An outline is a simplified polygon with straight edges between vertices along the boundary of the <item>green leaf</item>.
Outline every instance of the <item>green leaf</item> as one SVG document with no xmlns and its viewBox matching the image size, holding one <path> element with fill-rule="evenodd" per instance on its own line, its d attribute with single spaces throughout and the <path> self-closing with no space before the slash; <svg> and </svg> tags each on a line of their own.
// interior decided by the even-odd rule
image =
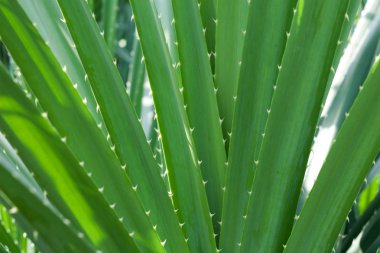
<svg viewBox="0 0 380 253">
<path fill-rule="evenodd" d="M 330 1 L 319 1 L 299 0 L 292 23 L 286 48 L 281 62 L 278 66 L 279 73 L 271 105 L 268 109 L 269 115 L 265 130 L 263 134 L 263 142 L 257 163 L 253 185 L 247 213 L 247 218 L 242 241 L 241 252 L 257 251 L 270 252 L 276 252 L 281 251 L 290 233 L 294 219 L 295 213 L 305 171 L 329 75 L 342 27 L 345 20 L 345 14 L 350 3 L 350 0 Z"/>
<path fill-rule="evenodd" d="M 3 253 L 9 253 L 5 247 L 5 246 L 0 243 L 0 252 Z"/>
<path fill-rule="evenodd" d="M 10 163 L 14 165 L 14 168 L 20 172 L 24 177 L 24 179 L 28 181 L 33 187 L 36 191 L 42 194 L 42 191 L 37 183 L 32 176 L 30 172 L 10 144 L 6 139 L 5 136 L 0 133 L 0 148 L 1 150 L 0 157 L 5 159 L 9 161 Z"/>
<path fill-rule="evenodd" d="M 62 69 L 36 31 L 16 2 L 3 0 L 4 4 L 0 7 L 2 12 L 0 21 L 3 28 L 0 32 L 4 41 L 13 57 L 19 65 L 23 74 L 36 95 L 51 121 L 57 129 L 63 141 L 65 141 L 78 160 L 92 177 L 98 188 L 105 188 L 104 195 L 109 205 L 117 205 L 114 210 L 120 218 L 125 217 L 123 224 L 130 233 L 134 232 L 141 248 L 150 247 L 158 249 L 161 247 L 160 241 L 149 219 L 144 212 L 152 209 L 150 206 L 153 201 L 148 202 L 150 205 L 143 208 L 140 204 L 140 200 L 133 189 L 139 184 L 139 193 L 146 192 L 156 201 L 162 200 L 155 195 L 161 192 L 150 188 L 153 184 L 132 183 L 124 170 L 125 166 L 120 164 L 115 154 L 108 144 L 104 136 L 89 113 L 85 106 L 86 99 L 81 100 L 73 86 Z M 130 163 L 140 157 L 141 153 L 136 147 L 136 141 L 126 140 L 123 146 L 136 152 L 133 158 L 129 159 Z M 148 174 L 148 179 L 142 182 L 153 182 L 154 179 L 163 181 L 159 177 Z M 123 127 L 120 133 L 134 134 L 128 127 Z M 107 86 L 101 85 L 107 90 L 106 94 L 118 85 Z M 147 145 L 146 150 L 151 151 L 142 132 L 142 143 Z M 164 189 L 161 194 L 168 199 L 166 206 L 172 207 Z M 132 165 L 128 168 L 140 169 L 145 167 Z M 99 39 L 104 45 L 104 50 L 109 54 L 104 41 Z M 162 208 L 164 201 L 157 203 L 158 208 Z M 122 122 L 129 122 L 128 126 L 131 126 L 133 121 L 128 119 Z M 166 221 L 161 219 L 153 224 Z M 125 91 L 121 91 L 120 94 L 126 96 Z M 173 223 L 178 227 L 178 223 L 173 219 Z M 122 117 L 118 114 L 119 124 Z M 6 8 L 10 8 L 13 12 L 8 12 Z M 147 170 L 136 170 L 141 173 Z M 157 214 L 165 215 L 164 211 Z M 105 67 L 101 72 L 107 72 Z M 171 216 L 175 218 L 174 210 Z M 149 217 L 156 217 L 154 213 Z M 111 60 L 110 66 L 114 67 Z M 112 99 L 107 105 L 111 105 Z M 161 187 L 165 189 L 163 182 Z M 88 38 L 89 33 L 85 33 Z M 172 209 L 167 208 L 168 212 Z"/>
<path fill-rule="evenodd" d="M 65 218 L 66 223 L 71 223 L 78 232 L 79 239 L 87 235 L 95 247 L 107 252 L 122 252 L 127 248 L 133 251 L 137 249 L 135 244 L 123 227 L 114 212 L 83 169 L 62 141 L 57 133 L 48 122 L 36 109 L 6 74 L 4 69 L 0 68 L 0 87 L 2 91 L 0 95 L 0 127 L 5 133 L 9 141 L 18 151 L 20 156 L 28 167 L 34 174 L 37 181 L 45 191 L 49 199 L 60 211 Z M 9 183 L 1 182 L 2 190 L 9 196 L 8 190 L 18 193 L 18 187 L 11 186 L 14 181 L 7 178 Z M 4 25 L 4 15 L 5 1 L 0 1 L 0 22 Z M 127 201 L 131 208 L 138 208 L 129 197 Z M 19 197 L 11 201 L 23 201 Z M 130 219 L 138 218 L 131 215 Z M 25 191 L 21 191 L 26 197 Z M 20 203 L 14 203 L 18 207 Z"/>
<path fill-rule="evenodd" d="M 33 228 L 32 238 L 38 246 L 40 241 L 43 240 L 48 246 L 48 248 L 43 248 L 49 252 L 94 252 L 95 250 L 93 246 L 85 239 L 78 237 L 78 232 L 71 226 L 65 224 L 61 214 L 45 199 L 31 191 L 29 183 L 23 180 L 19 173 L 13 169 L 13 165 L 7 161 L 0 158 L 0 169 L 2 176 L 0 179 L 0 193 L 5 194 L 15 203 L 11 210 L 14 214 L 21 213 L 23 214 Z M 13 246 L 8 243 L 2 245 L 5 245 L 9 248 L 12 253 L 21 252 L 14 244 Z"/>
<path fill-rule="evenodd" d="M 143 62 L 143 57 L 140 45 L 137 39 L 134 41 L 133 58 L 133 62 L 131 65 L 131 72 L 129 76 L 130 77 L 129 81 L 130 87 L 130 97 L 131 99 L 137 115 L 141 118 L 141 111 L 142 103 L 144 88 L 145 76 L 146 72 L 145 65 Z"/>
<path fill-rule="evenodd" d="M 248 200 L 251 192 L 253 177 L 257 164 L 259 154 L 269 110 L 275 83 L 278 75 L 278 70 L 287 40 L 286 33 L 289 29 L 296 1 L 270 0 L 254 0 L 250 3 L 247 29 L 244 38 L 244 46 L 240 72 L 238 91 L 232 130 L 232 135 L 229 150 L 229 155 L 226 185 L 226 191 L 224 197 L 221 242 L 221 247 L 228 252 L 234 252 L 239 250 L 246 216 Z M 225 60 L 224 64 L 229 61 Z"/>
<path fill-rule="evenodd" d="M 76 86 L 76 88 L 81 97 L 86 98 L 87 103 L 86 104 L 92 115 L 96 120 L 97 122 L 101 122 L 104 124 L 100 113 L 97 109 L 97 103 L 88 80 L 85 76 L 86 74 L 84 70 L 66 25 L 62 20 L 64 20 L 62 14 L 56 1 L 40 1 L 18 0 L 20 5 L 33 23 L 40 34 L 60 64 L 67 69 L 67 74 L 70 79 Z M 103 127 L 103 133 L 107 136 L 107 131 Z"/>
<path fill-rule="evenodd" d="M 134 43 L 136 39 L 135 26 L 133 21 L 132 10 L 129 2 L 125 1 L 119 1 L 119 14 L 117 20 L 117 25 L 118 27 L 116 37 L 118 41 L 116 49 L 116 56 L 117 66 L 124 82 L 128 81 L 130 73 L 130 65 L 132 62 L 132 55 Z"/>
<path fill-rule="evenodd" d="M 178 43 L 178 47 L 183 86 L 184 99 L 194 142 L 202 173 L 203 179 L 207 184 L 205 185 L 209 203 L 210 211 L 213 215 L 214 230 L 217 234 L 219 230 L 218 222 L 221 220 L 222 200 L 222 188 L 224 184 L 226 156 L 223 139 L 216 98 L 214 90 L 212 71 L 209 62 L 206 44 L 202 31 L 201 19 L 196 2 L 192 1 L 173 0 L 173 6 Z"/>
<path fill-rule="evenodd" d="M 248 0 L 236 0 L 232 5 L 230 0 L 218 0 L 217 12 L 215 56 L 215 86 L 217 89 L 217 95 L 219 112 L 220 116 L 223 120 L 222 125 L 224 137 L 226 140 L 226 150 L 228 150 L 229 142 L 229 133 L 231 133 L 233 115 L 235 107 L 235 98 L 237 91 L 238 83 L 244 40 L 244 34 L 246 31 L 248 12 Z"/>
<path fill-rule="evenodd" d="M 369 250 L 375 242 L 380 235 L 380 212 L 375 212 L 374 214 L 368 222 L 364 230 L 360 241 L 360 245 L 361 249 L 365 252 L 372 252 L 375 250 L 369 251 Z"/>
<path fill-rule="evenodd" d="M 367 251 L 365 251 L 366 253 L 369 252 L 367 253 L 374 252 L 379 252 L 380 250 L 380 236 L 378 236 L 373 242 L 370 246 Z"/>
<path fill-rule="evenodd" d="M 8 69 L 10 69 L 10 59 L 7 51 L 5 47 L 1 41 L 0 39 L 0 63 L 4 64 L 4 66 Z"/>
<path fill-rule="evenodd" d="M 194 4 L 198 4 L 199 11 L 201 15 L 202 22 L 204 31 L 204 35 L 206 39 L 208 52 L 210 55 L 210 64 L 213 71 L 214 73 L 215 66 L 214 68 L 215 62 L 213 56 L 215 52 L 215 43 L 216 23 L 217 17 L 216 13 L 217 5 L 217 0 L 201 0 L 197 1 L 193 1 Z"/>
<path fill-rule="evenodd" d="M 104 38 L 110 51 L 111 55 L 114 55 L 116 44 L 116 34 L 117 24 L 116 19 L 117 21 L 118 5 L 118 0 L 106 0 L 104 1 L 103 2 L 103 16 L 102 14 L 103 20 L 104 34 Z"/>
<path fill-rule="evenodd" d="M 174 204 L 178 210 L 177 214 L 181 223 L 184 223 L 183 229 L 188 241 L 189 246 L 192 251 L 210 252 L 215 251 L 215 243 L 205 190 L 203 183 L 193 140 L 186 113 L 183 104 L 183 100 L 180 94 L 177 81 L 178 80 L 171 62 L 169 51 L 166 44 L 165 39 L 154 4 L 148 0 L 135 0 L 131 2 L 145 60 L 158 118 L 158 122 L 162 139 L 163 147 L 168 169 Z M 176 5 L 180 2 L 172 3 Z"/>
<path fill-rule="evenodd" d="M 360 16 L 359 10 L 360 6 L 360 0 L 356 1 L 350 1 L 345 16 L 345 21 L 342 25 L 337 47 L 334 57 L 329 78 L 327 84 L 327 88 L 325 92 L 325 96 L 327 96 L 330 89 L 331 85 L 334 80 L 337 73 L 337 69 L 342 59 L 343 54 L 347 54 L 346 47 L 347 49 L 348 44 L 352 44 L 352 36 L 351 32 L 357 30 L 358 26 L 357 22 L 358 12 Z M 362 83 L 365 79 L 365 76 L 362 81 Z M 362 31 L 366 33 L 366 30 Z M 367 69 L 368 74 L 369 69 Z"/>
<path fill-rule="evenodd" d="M 358 204 L 359 211 L 362 215 L 373 200 L 374 200 L 379 190 L 380 186 L 380 174 L 378 174 L 373 180 L 363 191 L 360 195 L 359 198 L 359 206 Z"/>
<path fill-rule="evenodd" d="M 155 225 L 161 241 L 167 250 L 175 252 L 183 252 L 187 247 L 171 202 L 167 193 L 164 182 L 160 176 L 159 168 L 155 161 L 151 150 L 130 99 L 127 94 L 124 85 L 117 68 L 112 63 L 112 58 L 100 33 L 97 25 L 91 15 L 85 2 L 74 0 L 58 0 L 76 46 L 93 89 L 112 141 L 115 146 L 113 147 L 122 164 L 126 167 L 127 173 L 134 185 L 139 187 L 137 192 L 141 198 L 144 207 L 149 216 L 151 223 L 151 227 L 139 230 L 139 234 L 145 235 L 149 229 L 152 233 Z M 135 222 L 134 226 L 143 228 L 139 223 Z"/>
<path fill-rule="evenodd" d="M 165 38 L 167 43 L 170 55 L 172 60 L 172 63 L 175 67 L 179 62 L 179 57 L 177 43 L 177 36 L 175 28 L 175 22 L 173 22 L 174 17 L 172 5 L 172 0 L 155 0 L 155 4 L 157 11 L 158 16 L 159 14 L 161 24 L 164 31 Z M 176 69 L 179 86 L 182 87 L 182 80 L 180 68 L 178 65 Z"/>
<path fill-rule="evenodd" d="M 341 125 L 345 118 L 345 115 L 351 106 L 359 91 L 359 86 L 362 85 L 370 70 L 380 35 L 380 19 L 371 18 L 380 11 L 380 1 L 374 0 L 365 7 L 352 35 L 349 43 L 345 50 L 344 54 L 340 61 L 338 68 L 330 73 L 328 87 L 333 77 L 331 88 L 328 89 L 328 93 L 318 128 L 318 132 L 315 143 L 313 147 L 313 153 L 318 154 L 315 160 L 313 160 L 310 167 L 310 171 L 318 171 L 327 155 L 333 140 Z M 341 37 L 342 44 L 337 49 L 338 52 L 346 40 Z M 349 20 L 354 20 L 351 14 Z M 337 52 L 334 59 L 334 64 L 337 56 Z"/>
<path fill-rule="evenodd" d="M 370 202 L 368 206 L 363 213 L 348 232 L 348 233 L 344 238 L 341 249 L 342 249 L 342 252 L 346 252 L 350 247 L 352 243 L 353 240 L 362 232 L 363 228 L 374 214 L 376 211 L 380 209 L 380 193 L 378 192 L 375 198 Z"/>
<path fill-rule="evenodd" d="M 355 199 L 360 187 L 371 167 L 373 160 L 380 150 L 380 134 L 378 130 L 380 127 L 380 101 L 378 97 L 380 90 L 379 82 L 380 78 L 379 57 L 362 89 L 352 107 L 347 118 L 338 134 L 313 188 L 288 241 L 285 252 L 326 252 L 332 249 L 335 240 Z M 299 240 L 301 235 L 304 240 Z"/>
<path fill-rule="evenodd" d="M 12 212 L 12 217 L 7 210 L 11 211 L 17 210 L 15 209 L 11 209 L 15 207 L 15 206 L 4 193 L 0 191 L 0 204 L 1 202 L 0 208 L 1 218 L 4 223 L 4 226 L 8 229 L 13 227 L 17 227 L 21 230 L 22 228 L 22 235 L 20 236 L 29 235 L 32 239 L 35 229 L 33 226 L 33 220 L 31 221 L 19 211 L 15 212 Z M 42 252 L 51 252 L 52 250 L 50 246 L 44 240 L 40 235 L 38 238 L 33 238 L 33 243 L 26 237 L 28 247 L 37 248 Z M 5 220 L 11 220 L 11 223 L 7 222 L 6 224 Z M 62 218 L 62 214 L 59 214 L 58 218 Z M 33 191 L 34 195 L 37 192 Z M 14 223 L 12 223 L 12 218 L 13 220 Z M 21 247 L 21 251 L 23 250 Z"/>
<path fill-rule="evenodd" d="M 15 253 L 21 252 L 18 246 L 15 244 L 13 239 L 11 235 L 8 233 L 6 229 L 3 225 L 3 221 L 0 220 L 0 244 L 7 248 L 10 252 Z M 14 168 L 10 163 L 9 164 L 9 168 Z M 3 161 L 3 158 L 0 157 L 0 161 Z M 1 170 L 1 166 L 0 164 L 0 168 Z M 2 175 L 3 177 L 3 172 Z M 1 188 L 0 190 L 1 192 Z"/>
</svg>

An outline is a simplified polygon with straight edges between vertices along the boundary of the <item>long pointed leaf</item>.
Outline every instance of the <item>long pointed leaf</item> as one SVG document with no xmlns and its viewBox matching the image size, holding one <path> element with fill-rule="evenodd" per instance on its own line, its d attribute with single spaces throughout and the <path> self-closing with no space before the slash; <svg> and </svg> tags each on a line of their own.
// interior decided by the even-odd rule
<svg viewBox="0 0 380 253">
<path fill-rule="evenodd" d="M 21 173 L 28 182 L 35 188 L 36 192 L 38 192 L 42 195 L 42 191 L 32 176 L 32 175 L 20 158 L 17 154 L 15 150 L 11 147 L 10 143 L 6 140 L 5 136 L 0 133 L 0 147 L 1 151 L 0 156 L 7 160 L 14 165 L 14 168 Z"/>
<path fill-rule="evenodd" d="M 249 9 L 247 0 L 236 0 L 232 5 L 230 0 L 218 0 L 217 11 L 215 59 L 215 86 L 217 89 L 217 97 L 220 116 L 223 120 L 222 124 L 224 136 L 226 140 L 226 146 L 228 151 L 229 137 L 228 133 L 231 133 L 232 123 L 235 105 L 235 97 L 237 93 L 238 82 L 244 41 L 244 34 L 246 31 L 248 12 Z"/>
<path fill-rule="evenodd" d="M 216 97 L 215 95 L 211 68 L 208 61 L 206 42 L 203 36 L 202 29 L 201 18 L 196 2 L 192 1 L 173 0 L 173 6 L 178 42 L 178 47 L 181 65 L 180 66 L 182 75 L 184 99 L 187 106 L 187 113 L 193 136 L 198 157 L 201 162 L 200 166 L 202 171 L 203 180 L 207 182 L 206 187 L 210 210 L 213 214 L 214 228 L 215 232 L 219 231 L 218 224 L 221 218 L 222 202 L 222 188 L 224 183 L 226 155 L 223 142 L 223 138 L 220 123 Z"/>
<path fill-rule="evenodd" d="M 155 4 L 158 14 L 160 18 L 161 24 L 164 31 L 165 38 L 168 45 L 169 52 L 172 60 L 173 65 L 179 64 L 179 59 L 178 48 L 176 44 L 177 40 L 177 36 L 175 28 L 175 22 L 173 22 L 174 17 L 172 3 L 173 0 L 155 0 Z M 179 86 L 182 87 L 182 81 L 181 72 L 179 66 L 176 69 Z"/>
<path fill-rule="evenodd" d="M 215 34 L 217 18 L 216 14 L 217 4 L 217 0 L 200 0 L 198 1 L 193 1 L 193 3 L 197 3 L 199 7 L 200 15 L 201 13 L 202 22 L 204 29 L 204 35 L 206 39 L 208 52 L 210 55 L 210 64 L 213 71 L 214 73 L 215 66 L 214 68 L 215 63 L 214 56 L 213 58 L 215 51 Z"/>
<path fill-rule="evenodd" d="M 74 227 L 80 226 L 95 246 L 105 251 L 122 252 L 126 248 L 137 250 L 134 242 L 125 230 L 115 214 L 93 183 L 91 179 L 86 173 L 48 122 L 35 108 L 1 68 L 0 73 L 0 87 L 2 91 L 0 95 L 0 128 L 4 131 L 12 145 L 18 150 L 20 156 L 34 174 L 37 181 L 46 191 L 50 200 L 61 211 L 68 223 L 72 223 Z M 131 207 L 137 208 L 131 197 L 127 199 Z M 0 10 L 4 11 L 5 4 L 3 0 L 0 4 Z M 79 238 L 84 237 L 84 233 L 79 231 Z M 3 15 L 0 16 L 0 20 L 3 24 Z"/>
<path fill-rule="evenodd" d="M 104 33 L 104 37 L 110 51 L 111 55 L 113 55 L 115 51 L 116 43 L 116 36 L 117 22 L 116 24 L 118 9 L 118 0 L 105 0 L 103 6 L 103 17 Z"/>
<path fill-rule="evenodd" d="M 81 97 L 86 98 L 88 108 L 98 123 L 103 122 L 100 112 L 96 109 L 97 105 L 95 98 L 88 81 L 85 77 L 85 72 L 79 58 L 68 30 L 66 24 L 62 22 L 63 18 L 56 0 L 52 1 L 40 1 L 18 0 L 23 9 L 35 26 L 52 51 L 55 56 L 62 66 L 66 66 L 68 76 L 72 82 L 77 85 L 77 90 Z M 106 129 L 102 128 L 103 131 L 106 135 Z"/>
<path fill-rule="evenodd" d="M 186 247 L 174 209 L 167 193 L 165 185 L 160 175 L 158 166 L 155 161 L 151 150 L 133 107 L 132 103 L 126 92 L 124 84 L 116 67 L 112 63 L 112 58 L 100 33 L 97 25 L 83 0 L 58 0 L 59 3 L 80 56 L 96 97 L 112 141 L 115 145 L 114 149 L 120 160 L 124 164 L 132 182 L 139 187 L 137 192 L 141 199 L 152 224 L 150 231 L 155 227 L 166 249 L 175 252 L 186 251 Z"/>
<path fill-rule="evenodd" d="M 23 179 L 19 177 L 20 175 L 12 169 L 13 165 L 6 160 L 0 159 L 0 169 L 2 177 L 0 179 L 0 191 L 13 201 L 13 206 L 11 210 L 14 214 L 21 213 L 25 216 L 32 225 L 34 230 L 31 236 L 38 246 L 39 240 L 43 240 L 49 247 L 50 251 L 66 253 L 67 252 L 94 252 L 95 249 L 87 241 L 80 238 L 74 228 L 65 224 L 64 220 L 59 216 L 61 216 L 51 204 L 30 190 L 30 186 Z M 20 250 L 9 244 L 5 243 L 4 245 L 13 253 L 20 252 Z"/>
<path fill-rule="evenodd" d="M 376 51 L 376 47 L 380 37 L 380 19 L 373 19 L 380 11 L 380 1 L 376 0 L 368 2 L 356 26 L 353 34 L 338 67 L 334 78 L 324 106 L 320 122 L 319 129 L 316 141 L 313 147 L 313 153 L 318 154 L 312 162 L 309 171 L 314 173 L 320 169 L 327 155 L 333 140 L 341 125 L 345 118 L 345 115 L 351 106 L 359 91 L 359 86 L 362 85 L 370 70 L 372 63 L 372 58 Z M 309 190 L 312 187 L 308 186 Z"/>
<path fill-rule="evenodd" d="M 313 188 L 288 241 L 285 252 L 326 252 L 331 251 L 335 240 L 357 195 L 358 191 L 371 167 L 374 159 L 380 150 L 380 103 L 378 96 L 380 93 L 380 87 L 379 83 L 380 77 L 380 59 L 379 57 L 362 89 L 349 112 L 349 115 L 342 126 Z M 300 236 L 302 236 L 302 240 L 299 240 Z"/>
<path fill-rule="evenodd" d="M 14 253 L 18 253 L 21 252 L 19 247 L 15 244 L 13 239 L 11 235 L 7 232 L 6 228 L 3 225 L 3 223 L 0 219 L 0 244 L 4 246 L 4 248 L 7 248 L 10 252 Z M 0 157 L 0 161 L 2 161 L 4 159 Z M 9 167 L 10 168 L 14 167 L 10 164 Z M 0 190 L 1 192 L 1 187 L 3 187 L 2 183 L 1 185 Z M 1 170 L 1 166 L 0 164 L 0 168 Z M 2 175 L 3 177 L 3 172 Z"/>
<path fill-rule="evenodd" d="M 263 138 L 262 134 L 264 132 L 275 83 L 279 72 L 278 67 L 281 61 L 287 39 L 286 33 L 289 29 L 293 14 L 293 9 L 296 4 L 296 0 L 289 1 L 277 0 L 253 0 L 249 5 L 248 23 L 244 43 L 242 62 L 239 78 L 239 84 L 232 131 L 232 135 L 230 143 L 226 187 L 224 198 L 221 241 L 221 248 L 228 252 L 239 250 L 247 209 L 248 201 L 251 191 L 254 171 L 257 166 L 257 162 Z"/>
<path fill-rule="evenodd" d="M 45 44 L 36 32 L 16 2 L 3 0 L 1 7 L 1 24 L 3 28 L 0 33 L 10 52 L 19 65 L 30 86 L 33 86 L 33 91 L 37 95 L 42 106 L 47 112 L 49 119 L 58 130 L 62 138 L 86 170 L 92 177 L 98 188 L 105 188 L 103 193 L 110 205 L 117 204 L 114 210 L 120 218 L 125 218 L 123 223 L 130 233 L 135 233 L 141 247 L 146 247 L 148 240 L 152 248 L 160 249 L 160 241 L 151 223 L 145 213 L 148 209 L 144 210 L 140 205 L 140 201 L 133 189 L 137 183 L 132 184 L 115 154 L 109 146 L 104 136 L 85 107 L 86 100 L 82 101 L 67 77 L 64 71 L 52 55 Z M 12 12 L 7 11 L 8 7 Z"/>
<path fill-rule="evenodd" d="M 191 250 L 195 252 L 212 252 L 216 250 L 215 245 L 212 226 L 205 190 L 203 183 L 193 140 L 186 113 L 183 105 L 183 101 L 178 87 L 177 78 L 171 62 L 170 55 L 166 44 L 165 39 L 154 4 L 149 0 L 133 0 L 131 2 L 143 52 L 146 62 L 147 70 L 151 86 L 156 109 L 158 117 L 158 122 L 162 138 L 163 146 L 169 174 L 170 184 L 172 191 L 174 204 L 178 211 L 177 213 L 181 222 L 184 223 L 183 228 L 185 234 L 188 239 L 188 243 Z"/>
<path fill-rule="evenodd" d="M 252 196 L 249 202 L 247 218 L 242 241 L 241 252 L 257 251 L 270 252 L 276 252 L 281 251 L 290 233 L 294 219 L 297 203 L 310 150 L 326 88 L 331 66 L 338 43 L 348 6 L 356 1 L 342 0 L 338 1 L 310 0 L 299 0 L 287 43 L 282 62 L 278 67 L 280 71 L 276 86 L 265 131 L 263 135 L 263 143 L 257 163 L 252 191 Z"/>
<path fill-rule="evenodd" d="M 133 51 L 133 62 L 131 65 L 131 72 L 129 76 L 130 77 L 128 81 L 130 86 L 130 94 L 131 100 L 134 106 L 136 113 L 140 118 L 141 116 L 141 111 L 144 88 L 144 85 L 146 72 L 145 65 L 142 60 L 142 54 L 141 47 L 137 39 L 133 42 L 135 43 Z"/>
</svg>

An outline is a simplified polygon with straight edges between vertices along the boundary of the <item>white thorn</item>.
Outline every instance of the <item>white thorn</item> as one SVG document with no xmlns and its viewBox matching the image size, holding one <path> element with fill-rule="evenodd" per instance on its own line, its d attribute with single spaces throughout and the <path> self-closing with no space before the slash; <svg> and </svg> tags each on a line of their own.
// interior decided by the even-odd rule
<svg viewBox="0 0 380 253">
<path fill-rule="evenodd" d="M 69 225 L 71 224 L 70 220 L 69 220 L 65 218 L 64 217 L 63 222 L 64 224 L 68 226 Z"/>
<path fill-rule="evenodd" d="M 18 208 L 16 206 L 12 207 L 10 210 L 9 208 L 9 213 L 12 214 L 16 214 L 18 212 Z"/>
</svg>

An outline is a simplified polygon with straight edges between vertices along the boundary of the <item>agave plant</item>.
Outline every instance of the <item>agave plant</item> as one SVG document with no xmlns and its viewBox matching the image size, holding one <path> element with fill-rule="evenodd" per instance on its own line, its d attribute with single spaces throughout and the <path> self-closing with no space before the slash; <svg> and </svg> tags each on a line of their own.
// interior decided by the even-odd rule
<svg viewBox="0 0 380 253">
<path fill-rule="evenodd" d="M 380 120 L 380 0 L 338 0 L 157 0 L 33 0 L 0 0 L 0 60 L 0 148 L 0 252 L 101 252 L 106 253 L 129 252 L 225 252 L 296 253 L 345 252 L 357 248 L 366 252 L 375 252 L 380 246 L 379 216 L 377 211 L 380 207 L 379 186 Z M 306 174 L 319 174 L 311 184 L 304 180 Z M 154 107 L 145 106 L 152 98 Z"/>
</svg>

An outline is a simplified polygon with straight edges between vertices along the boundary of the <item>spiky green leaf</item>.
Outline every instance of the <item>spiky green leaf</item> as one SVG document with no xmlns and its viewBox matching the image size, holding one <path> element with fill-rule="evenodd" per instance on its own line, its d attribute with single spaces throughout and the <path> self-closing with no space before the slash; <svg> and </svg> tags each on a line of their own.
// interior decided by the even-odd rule
<svg viewBox="0 0 380 253">
<path fill-rule="evenodd" d="M 374 159 L 380 150 L 380 134 L 378 130 L 380 127 L 380 101 L 378 97 L 380 90 L 379 82 L 380 78 L 380 70 L 379 66 L 380 60 L 378 59 L 362 89 L 354 103 L 349 113 L 339 132 L 314 186 L 287 243 L 285 252 L 326 252 L 331 250 L 338 234 L 355 199 L 361 185 L 370 169 Z M 297 240 L 302 236 L 303 240 Z"/>
</svg>

